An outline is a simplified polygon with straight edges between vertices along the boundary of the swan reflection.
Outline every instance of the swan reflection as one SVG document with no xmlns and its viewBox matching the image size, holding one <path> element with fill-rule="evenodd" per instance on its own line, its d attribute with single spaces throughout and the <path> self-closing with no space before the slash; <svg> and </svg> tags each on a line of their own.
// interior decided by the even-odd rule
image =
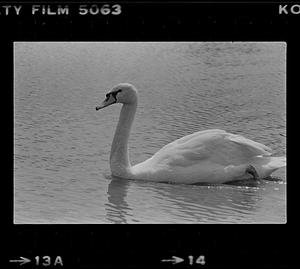
<svg viewBox="0 0 300 269">
<path fill-rule="evenodd" d="M 257 186 L 233 185 L 191 185 L 148 182 L 142 181 L 135 181 L 117 178 L 112 178 L 108 186 L 108 201 L 105 205 L 106 215 L 106 220 L 110 223 L 215 223 L 239 223 L 240 221 L 249 222 L 255 222 L 255 220 L 251 220 L 251 216 L 257 214 L 263 205 L 262 201 L 265 190 L 264 183 L 257 184 Z"/>
<path fill-rule="evenodd" d="M 116 178 L 112 178 L 108 186 L 107 196 L 108 201 L 109 202 L 105 204 L 106 214 L 106 218 L 109 222 L 114 223 L 127 223 L 127 219 L 130 215 L 130 211 L 132 210 L 129 206 L 126 200 L 127 193 L 129 186 L 129 181 L 127 180 Z"/>
</svg>

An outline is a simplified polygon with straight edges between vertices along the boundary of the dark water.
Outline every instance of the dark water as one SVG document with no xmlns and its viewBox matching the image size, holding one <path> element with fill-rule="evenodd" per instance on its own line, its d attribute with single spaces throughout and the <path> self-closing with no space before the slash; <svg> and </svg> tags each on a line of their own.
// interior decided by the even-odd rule
<svg viewBox="0 0 300 269">
<path fill-rule="evenodd" d="M 215 128 L 242 135 L 271 147 L 277 156 L 285 155 L 286 120 L 285 109 L 285 63 L 286 43 L 46 43 L 20 43 L 14 44 L 14 94 L 15 98 L 14 121 L 14 223 L 286 223 L 286 183 L 285 168 L 273 173 L 280 181 L 262 181 L 256 184 L 242 185 L 193 186 L 112 179 L 110 175 L 109 162 L 110 146 L 119 114 L 120 106 L 116 105 L 97 112 L 95 108 L 104 98 L 107 90 L 119 82 L 130 82 L 139 89 L 139 106 L 130 138 L 130 156 L 133 164 L 145 160 L 167 143 L 188 134 L 201 130 Z"/>
</svg>

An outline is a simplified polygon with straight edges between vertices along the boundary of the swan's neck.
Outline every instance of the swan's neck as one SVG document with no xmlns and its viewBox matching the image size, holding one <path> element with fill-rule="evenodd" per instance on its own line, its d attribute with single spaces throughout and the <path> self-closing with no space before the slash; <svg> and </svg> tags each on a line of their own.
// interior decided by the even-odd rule
<svg viewBox="0 0 300 269">
<path fill-rule="evenodd" d="M 110 164 L 112 175 L 122 177 L 130 177 L 131 171 L 131 166 L 129 158 L 128 147 L 128 141 L 132 124 L 133 122 L 137 106 L 137 102 L 129 104 L 124 104 L 122 107 L 118 123 L 112 144 L 110 156 Z"/>
</svg>

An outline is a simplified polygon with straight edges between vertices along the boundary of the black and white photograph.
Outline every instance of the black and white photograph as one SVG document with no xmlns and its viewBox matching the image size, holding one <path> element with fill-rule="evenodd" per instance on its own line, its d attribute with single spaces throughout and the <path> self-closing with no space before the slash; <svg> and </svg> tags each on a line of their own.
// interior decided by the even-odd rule
<svg viewBox="0 0 300 269">
<path fill-rule="evenodd" d="M 287 42 L 71 42 L 13 42 L 14 99 L 14 224 L 247 224 L 268 223 L 285 224 L 287 220 L 286 209 L 286 56 L 288 47 Z"/>
<path fill-rule="evenodd" d="M 1 96 L 3 152 L 2 156 L 4 205 L 4 250 L 0 268 L 79 268 L 83 269 L 144 268 L 187 268 L 191 269 L 244 268 L 292 268 L 297 249 L 291 243 L 297 243 L 297 200 L 296 148 L 297 124 L 298 55 L 300 46 L 298 37 L 300 4 L 293 1 L 152 1 L 33 1 L 21 0 L 17 2 L 0 2 L 1 50 Z"/>
</svg>

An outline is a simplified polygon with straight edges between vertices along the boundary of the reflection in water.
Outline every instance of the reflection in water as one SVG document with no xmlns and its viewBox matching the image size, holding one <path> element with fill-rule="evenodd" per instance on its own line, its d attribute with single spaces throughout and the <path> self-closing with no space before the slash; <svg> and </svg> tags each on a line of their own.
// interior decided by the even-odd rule
<svg viewBox="0 0 300 269">
<path fill-rule="evenodd" d="M 251 187 L 237 184 L 238 185 L 184 185 L 125 180 L 126 179 L 113 178 L 108 187 L 108 201 L 105 205 L 107 221 L 111 223 L 132 223 L 136 222 L 134 212 L 143 210 L 144 216 L 139 216 L 146 223 L 176 223 L 177 219 L 181 219 L 181 223 L 249 223 L 257 221 L 251 217 L 255 215 L 261 210 L 261 204 L 262 196 L 265 190 L 265 185 L 264 180 L 254 184 Z M 150 207 L 156 207 L 157 210 L 149 209 L 149 205 L 144 201 L 151 201 Z M 138 202 L 141 204 L 141 208 L 136 207 Z M 147 211 L 152 214 L 147 216 Z"/>
<path fill-rule="evenodd" d="M 127 219 L 130 214 L 131 209 L 126 201 L 127 192 L 129 187 L 129 182 L 130 181 L 121 179 L 115 178 L 113 178 L 109 184 L 107 193 L 108 195 L 108 203 L 105 204 L 106 213 L 106 217 L 109 222 L 116 223 L 127 223 Z"/>
<path fill-rule="evenodd" d="M 237 190 L 236 187 L 223 186 L 187 186 L 183 185 L 181 186 L 171 186 L 173 187 L 166 186 L 161 188 L 157 188 L 157 192 L 158 196 L 165 197 L 166 201 L 172 203 L 169 208 L 175 208 L 182 217 L 187 221 L 204 223 L 205 222 L 216 222 L 216 215 L 224 217 L 223 218 L 222 222 L 226 222 L 226 218 L 230 218 L 232 221 L 232 216 L 235 215 L 251 214 L 253 210 L 255 210 L 256 199 L 255 190 L 254 188 L 245 189 L 241 188 Z"/>
</svg>

